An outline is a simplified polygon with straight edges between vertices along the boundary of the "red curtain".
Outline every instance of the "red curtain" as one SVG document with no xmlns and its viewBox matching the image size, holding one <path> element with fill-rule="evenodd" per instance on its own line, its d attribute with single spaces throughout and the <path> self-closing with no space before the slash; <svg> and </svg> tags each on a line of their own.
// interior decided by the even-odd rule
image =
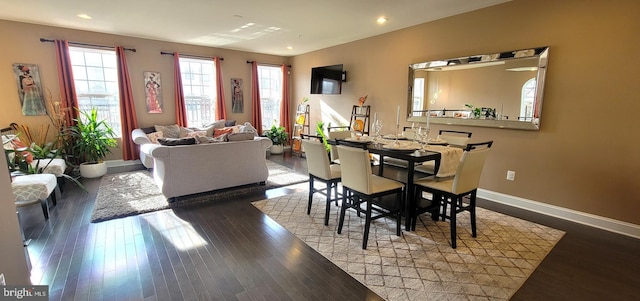
<svg viewBox="0 0 640 301">
<path fill-rule="evenodd" d="M 221 69 L 221 59 L 218 57 L 214 57 L 215 68 L 217 83 L 217 91 L 216 115 L 216 119 L 219 120 L 226 119 L 227 115 L 226 114 L 225 100 L 224 89 L 224 82 Z"/>
<path fill-rule="evenodd" d="M 180 69 L 179 53 L 174 51 L 174 80 L 175 100 L 176 124 L 183 127 L 188 127 L 187 120 L 186 107 L 185 102 Z"/>
<path fill-rule="evenodd" d="M 131 84 L 126 59 L 124 47 L 118 46 L 116 48 L 116 53 L 118 68 L 118 82 L 119 90 L 122 136 L 122 142 L 123 160 L 134 160 L 139 158 L 139 153 L 136 144 L 132 142 L 131 132 L 138 127 L 133 94 L 132 93 Z"/>
<path fill-rule="evenodd" d="M 76 109 L 78 107 L 78 103 L 76 94 L 71 61 L 69 51 L 68 42 L 65 40 L 55 40 L 56 60 L 58 72 L 59 84 L 61 101 L 62 101 L 61 107 L 65 108 L 65 119 L 66 125 L 73 125 L 73 119 L 78 118 L 78 113 Z"/>
<path fill-rule="evenodd" d="M 285 129 L 291 138 L 291 132 L 290 111 L 290 91 L 289 93 L 290 88 L 288 66 L 283 64 L 281 67 L 283 76 L 282 83 L 282 96 L 280 108 L 280 123 Z"/>
<path fill-rule="evenodd" d="M 251 96 L 252 106 L 252 114 L 251 121 L 253 125 L 258 131 L 261 135 L 263 130 L 262 125 L 261 108 L 259 87 L 258 66 L 257 62 L 253 61 L 252 64 L 252 75 L 251 73 L 252 81 L 252 92 Z"/>
</svg>

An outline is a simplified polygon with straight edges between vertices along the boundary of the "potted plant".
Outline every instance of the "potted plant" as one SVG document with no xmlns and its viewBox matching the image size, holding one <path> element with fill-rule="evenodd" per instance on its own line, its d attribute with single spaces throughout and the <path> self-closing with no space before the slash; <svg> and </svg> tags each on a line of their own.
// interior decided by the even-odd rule
<svg viewBox="0 0 640 301">
<path fill-rule="evenodd" d="M 276 127 L 274 123 L 271 128 L 271 129 L 265 132 L 265 135 L 271 140 L 273 144 L 270 148 L 270 154 L 279 154 L 283 153 L 284 145 L 288 139 L 288 133 L 286 132 L 284 127 L 280 126 Z"/>
<path fill-rule="evenodd" d="M 80 164 L 80 176 L 87 178 L 91 178 L 100 177 L 106 174 L 107 168 L 104 159 L 111 152 L 110 148 L 116 146 L 115 134 L 112 128 L 103 120 L 98 120 L 97 112 L 97 108 L 92 108 L 90 112 L 85 112 L 78 110 L 81 114 L 80 118 L 75 119 L 75 125 L 67 127 L 65 132 L 66 136 L 67 150 L 67 156 L 71 157 L 75 162 Z"/>
</svg>

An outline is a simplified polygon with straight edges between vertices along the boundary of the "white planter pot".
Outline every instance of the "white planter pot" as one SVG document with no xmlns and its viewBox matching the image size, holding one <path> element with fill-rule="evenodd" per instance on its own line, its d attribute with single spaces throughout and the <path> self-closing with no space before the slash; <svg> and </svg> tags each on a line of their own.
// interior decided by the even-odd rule
<svg viewBox="0 0 640 301">
<path fill-rule="evenodd" d="M 284 146 L 282 145 L 272 145 L 270 148 L 270 153 L 273 154 L 282 154 L 283 152 Z"/>
<path fill-rule="evenodd" d="M 101 177 L 107 173 L 107 166 L 105 162 L 88 162 L 84 163 L 80 163 L 80 175 L 85 178 L 96 178 Z"/>
</svg>

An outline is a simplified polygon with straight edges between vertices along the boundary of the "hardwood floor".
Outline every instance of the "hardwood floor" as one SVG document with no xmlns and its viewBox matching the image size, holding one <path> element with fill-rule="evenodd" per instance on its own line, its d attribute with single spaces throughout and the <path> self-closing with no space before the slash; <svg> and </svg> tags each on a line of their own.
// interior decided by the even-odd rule
<svg viewBox="0 0 640 301">
<path fill-rule="evenodd" d="M 21 208 L 20 213 L 26 237 L 33 239 L 28 248 L 32 262 L 32 283 L 50 285 L 50 300 L 381 300 L 378 296 L 253 207 L 250 201 L 291 193 L 289 188 L 281 188 L 242 197 L 92 224 L 90 218 L 100 179 L 84 179 L 87 193 L 66 182 L 62 199 L 51 211 L 49 220 L 45 222 L 40 206 Z M 640 240 L 480 200 L 480 206 L 566 231 L 566 235 L 514 296 L 513 300 L 631 300 L 640 297 L 640 286 L 637 278 L 640 274 Z M 305 159 L 286 154 L 271 156 L 270 160 L 302 172 L 306 171 Z"/>
</svg>

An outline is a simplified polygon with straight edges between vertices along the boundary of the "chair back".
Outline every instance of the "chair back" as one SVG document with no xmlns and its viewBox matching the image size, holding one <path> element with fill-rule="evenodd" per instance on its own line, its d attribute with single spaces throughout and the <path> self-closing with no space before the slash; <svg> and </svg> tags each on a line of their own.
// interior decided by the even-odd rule
<svg viewBox="0 0 640 301">
<path fill-rule="evenodd" d="M 329 131 L 328 134 L 328 138 L 331 139 L 343 139 L 347 138 L 352 137 L 352 132 L 350 131 Z M 331 161 L 334 161 L 340 158 L 337 150 L 336 145 L 331 145 L 330 148 L 330 157 Z"/>
<path fill-rule="evenodd" d="M 450 145 L 456 147 L 465 148 L 472 135 L 472 132 L 459 131 L 449 130 L 439 130 L 438 138 L 446 141 Z"/>
<path fill-rule="evenodd" d="M 481 173 L 487 156 L 490 150 L 490 147 L 482 147 L 480 148 L 475 148 L 471 150 L 465 150 L 462 156 L 455 175 L 452 186 L 452 193 L 459 194 L 466 193 L 478 188 Z"/>
<path fill-rule="evenodd" d="M 330 164 L 328 156 L 325 148 L 323 143 L 317 141 L 313 141 L 308 139 L 302 139 L 302 144 L 305 151 L 307 164 L 309 173 L 319 178 L 324 179 L 330 179 L 331 177 Z"/>
<path fill-rule="evenodd" d="M 371 168 L 371 163 L 368 150 L 341 145 L 337 145 L 337 149 L 341 159 L 342 181 L 343 186 L 347 187 L 353 190 L 366 194 L 372 194 L 373 190 L 371 178 L 372 173 Z"/>
</svg>

